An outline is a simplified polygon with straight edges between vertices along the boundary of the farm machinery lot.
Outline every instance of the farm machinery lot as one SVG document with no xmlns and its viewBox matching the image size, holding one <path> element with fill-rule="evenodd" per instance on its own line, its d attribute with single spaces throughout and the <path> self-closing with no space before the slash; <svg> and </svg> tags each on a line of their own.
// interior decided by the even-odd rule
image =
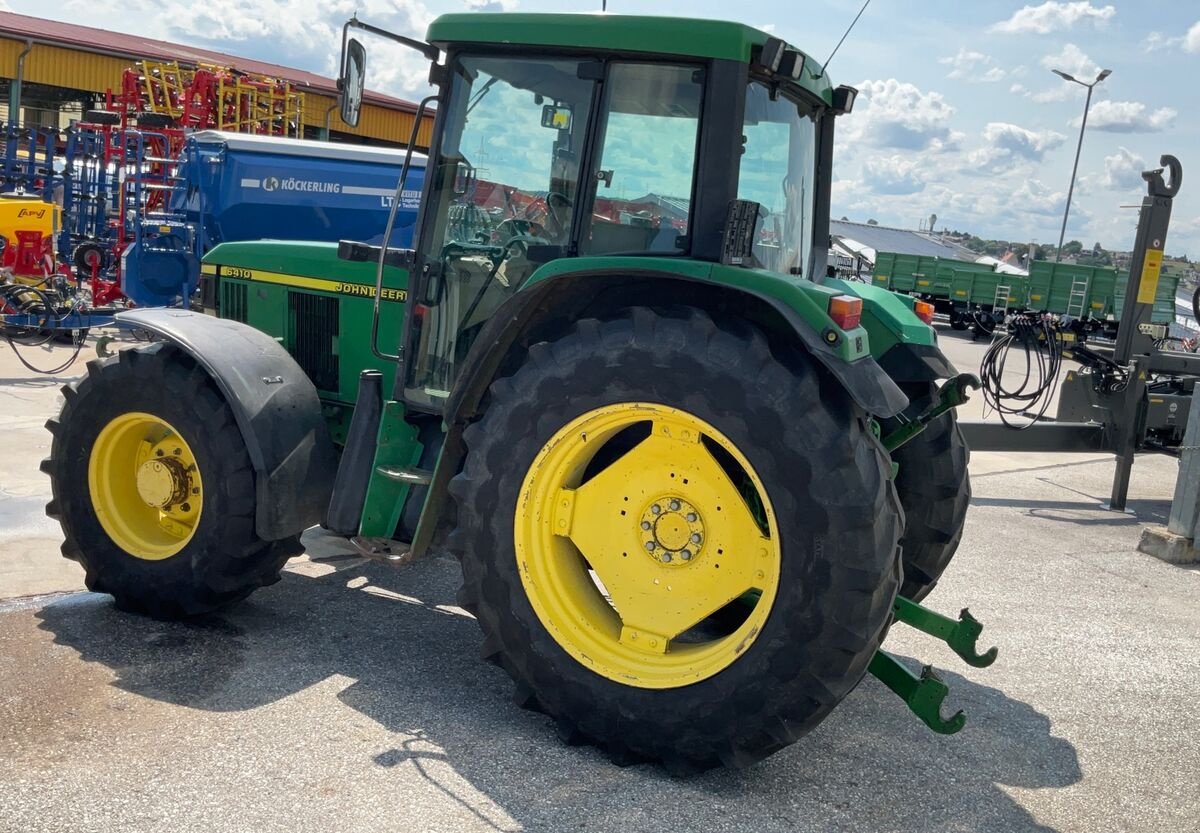
<svg viewBox="0 0 1200 833">
<path fill-rule="evenodd" d="M 399 569 L 364 561 L 325 537 L 306 535 L 307 555 L 290 563 L 280 582 L 239 606 L 191 625 L 128 619 L 105 596 L 70 592 L 81 588 L 79 570 L 59 556 L 56 526 L 36 514 L 48 495 L 48 482 L 35 471 L 49 440 L 41 425 L 56 409 L 58 383 L 25 373 L 7 350 L 0 355 L 7 429 L 0 440 L 0 564 L 0 674 L 5 680 L 0 709 L 0 827 L 6 830 L 571 830 L 940 830 L 1191 831 L 1200 809 L 1191 775 L 1200 765 L 1193 724 L 1200 618 L 1194 602 L 1200 574 L 1135 552 L 1141 524 L 1164 522 L 1177 464 L 1166 456 L 1144 455 L 1134 467 L 1128 516 L 1101 510 L 1112 474 L 1112 455 L 973 454 L 974 497 L 960 554 L 930 600 L 942 611 L 971 605 L 1002 654 L 989 670 L 964 669 L 947 649 L 897 627 L 888 644 L 897 654 L 935 663 L 952 688 L 947 710 L 966 709 L 970 722 L 958 736 L 933 735 L 869 676 L 828 720 L 799 743 L 744 772 L 719 771 L 679 782 L 650 764 L 616 769 L 594 748 L 563 746 L 548 718 L 512 708 L 501 671 L 477 662 L 477 627 L 455 604 L 458 565 L 444 556 Z M 958 367 L 976 366 L 986 346 L 939 325 L 941 344 Z M 977 418 L 977 399 L 963 416 Z"/>
</svg>

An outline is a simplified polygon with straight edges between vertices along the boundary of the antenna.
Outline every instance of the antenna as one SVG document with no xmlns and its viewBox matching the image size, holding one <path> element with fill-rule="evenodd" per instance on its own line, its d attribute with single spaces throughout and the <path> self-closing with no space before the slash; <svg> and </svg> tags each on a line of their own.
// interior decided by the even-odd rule
<svg viewBox="0 0 1200 833">
<path fill-rule="evenodd" d="M 829 64 L 866 9 L 872 0 L 865 0 L 864 4 L 836 45 L 834 49 L 823 65 L 821 72 L 817 77 L 824 76 Z"/>
</svg>

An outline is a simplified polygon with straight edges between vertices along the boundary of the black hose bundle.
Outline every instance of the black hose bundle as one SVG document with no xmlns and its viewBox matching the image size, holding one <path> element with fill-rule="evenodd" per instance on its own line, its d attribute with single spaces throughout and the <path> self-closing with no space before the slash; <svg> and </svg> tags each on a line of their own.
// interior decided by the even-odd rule
<svg viewBox="0 0 1200 833">
<path fill-rule="evenodd" d="M 18 284 L 0 285 L 0 311 L 9 310 L 28 316 L 39 316 L 36 326 L 0 324 L 0 333 L 7 342 L 22 365 L 32 372 L 49 375 L 61 373 L 73 365 L 82 350 L 84 339 L 81 335 L 75 339 L 73 353 L 61 364 L 52 368 L 40 368 L 32 364 L 21 354 L 18 344 L 27 347 L 36 347 L 44 345 L 54 339 L 65 316 L 61 315 L 52 298 L 38 287 Z"/>
<path fill-rule="evenodd" d="M 1008 323 L 1008 332 L 994 339 L 983 359 L 980 370 L 983 396 L 987 407 L 997 412 L 1006 426 L 1017 429 L 1027 428 L 1044 417 L 1056 390 L 1063 357 L 1062 347 L 1054 324 L 1048 317 L 1032 315 L 1016 315 Z M 1020 385 L 1012 389 L 1005 387 L 1003 376 L 1014 348 L 1024 356 L 1024 377 Z M 1020 425 L 1009 421 L 1010 416 L 1029 417 L 1029 422 Z"/>
</svg>

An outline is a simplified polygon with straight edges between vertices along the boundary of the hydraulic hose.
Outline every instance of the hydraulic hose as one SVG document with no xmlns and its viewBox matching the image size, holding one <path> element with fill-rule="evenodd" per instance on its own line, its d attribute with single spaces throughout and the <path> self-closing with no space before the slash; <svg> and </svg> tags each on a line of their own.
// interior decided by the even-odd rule
<svg viewBox="0 0 1200 833">
<path fill-rule="evenodd" d="M 987 406 L 998 413 L 1006 426 L 1022 431 L 1043 418 L 1057 389 L 1063 354 L 1054 324 L 1046 317 L 1019 315 L 1012 318 L 1008 325 L 1008 332 L 994 340 L 981 362 L 980 375 L 984 399 Z M 1003 378 L 1010 359 L 1010 354 L 1015 351 L 1024 358 L 1024 376 L 1020 384 L 1010 388 L 1006 386 Z M 1014 416 L 1028 417 L 1029 421 L 1023 425 L 1008 420 Z"/>
</svg>

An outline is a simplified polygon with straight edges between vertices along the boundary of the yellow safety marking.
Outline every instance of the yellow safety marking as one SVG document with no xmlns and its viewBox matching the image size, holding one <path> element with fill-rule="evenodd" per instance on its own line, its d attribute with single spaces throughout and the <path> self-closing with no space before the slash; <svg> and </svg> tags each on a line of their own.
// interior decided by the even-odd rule
<svg viewBox="0 0 1200 833">
<path fill-rule="evenodd" d="M 224 277 L 295 287 L 351 296 L 369 298 L 374 297 L 374 285 L 369 285 L 259 270 L 219 265 L 217 274 Z M 384 287 L 381 291 L 381 300 L 401 303 L 407 301 L 407 290 Z"/>
<path fill-rule="evenodd" d="M 1146 249 L 1137 299 L 1138 303 L 1151 304 L 1155 303 L 1163 257 L 1163 249 Z"/>
</svg>

